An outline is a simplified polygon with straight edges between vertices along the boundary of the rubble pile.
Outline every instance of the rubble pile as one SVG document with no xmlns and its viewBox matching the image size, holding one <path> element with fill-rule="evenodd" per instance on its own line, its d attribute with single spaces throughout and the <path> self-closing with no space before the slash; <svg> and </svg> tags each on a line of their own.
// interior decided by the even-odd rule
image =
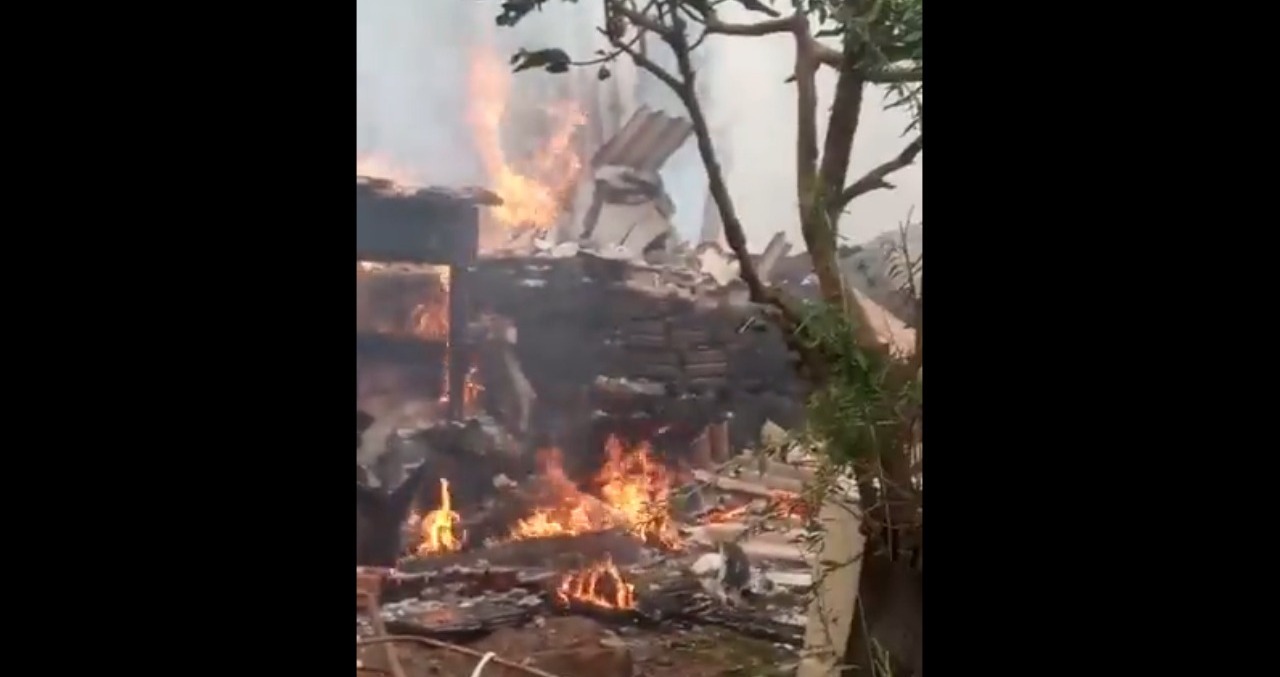
<svg viewBox="0 0 1280 677">
<path fill-rule="evenodd" d="M 701 633 L 714 626 L 760 642 L 788 661 L 803 641 L 806 597 L 812 584 L 813 556 L 803 543 L 807 513 L 799 492 L 810 472 L 803 458 L 792 454 L 790 463 L 744 451 L 724 463 L 687 474 L 683 483 L 664 489 L 667 503 L 650 507 L 666 512 L 677 538 L 666 540 L 645 537 L 650 533 L 617 524 L 611 529 L 528 537 L 492 538 L 452 552 L 418 554 L 400 559 L 394 569 L 375 570 L 383 604 L 358 619 L 357 638 L 367 638 L 384 632 L 476 646 L 504 632 L 539 631 L 567 616 L 585 617 L 608 629 L 609 637 L 671 638 L 674 633 Z M 709 552 L 723 551 L 730 542 L 746 554 L 750 574 L 741 586 L 745 598 L 730 605 L 709 586 L 697 564 Z M 555 473 L 513 480 L 503 474 L 492 479 L 495 496 L 528 494 L 528 505 L 549 505 L 548 492 L 575 490 L 558 485 Z M 770 422 L 759 436 L 770 444 L 777 444 L 782 431 Z M 598 490 L 603 501 L 612 505 L 617 493 L 606 486 Z M 371 570 L 357 568 L 358 589 Z M 602 647 L 592 645 L 586 653 L 594 656 Z M 578 661 L 581 646 L 569 653 Z M 635 475 L 619 484 L 644 479 Z M 619 648 L 632 646 L 621 638 Z"/>
<path fill-rule="evenodd" d="M 816 511 L 802 497 L 815 469 L 807 454 L 769 455 L 801 420 L 804 391 L 782 338 L 750 302 L 734 256 L 710 237 L 695 245 L 682 241 L 669 222 L 675 207 L 662 185 L 660 167 L 689 134 L 688 122 L 642 109 L 593 157 L 583 182 L 556 228 L 514 228 L 498 250 L 479 252 L 482 205 L 500 204 L 493 195 L 399 188 L 387 182 L 358 178 L 357 419 L 357 646 L 388 633 L 414 637 L 456 655 L 429 658 L 438 673 L 446 660 L 500 663 L 537 675 L 629 675 L 642 656 L 638 636 L 721 628 L 789 650 L 801 645 L 816 556 L 806 544 Z M 590 620 L 603 640 L 525 651 L 524 663 L 511 663 L 511 649 L 480 651 L 486 642 L 514 640 L 521 629 L 554 627 L 571 617 Z M 806 291 L 813 279 L 779 233 L 753 261 L 763 279 Z M 891 268 L 862 250 L 853 264 L 869 292 Z M 894 295 L 893 331 L 909 330 L 918 309 Z M 402 677 L 395 650 L 386 649 L 386 671 Z"/>
</svg>

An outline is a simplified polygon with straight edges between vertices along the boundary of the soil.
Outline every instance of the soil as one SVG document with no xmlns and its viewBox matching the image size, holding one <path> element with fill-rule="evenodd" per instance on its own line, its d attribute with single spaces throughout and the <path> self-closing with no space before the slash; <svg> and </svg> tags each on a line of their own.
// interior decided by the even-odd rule
<svg viewBox="0 0 1280 677">
<path fill-rule="evenodd" d="M 610 627 L 589 618 L 567 616 L 547 618 L 523 628 L 505 628 L 467 646 L 480 653 L 493 652 L 497 657 L 519 664 L 545 665 L 543 669 L 551 672 L 549 656 L 581 658 L 580 662 L 557 660 L 557 665 L 574 665 L 575 674 L 559 672 L 556 677 L 777 677 L 793 673 L 797 658 L 794 651 L 713 627 L 645 629 L 623 626 Z M 396 650 L 407 677 L 470 677 L 479 659 L 450 651 L 417 645 L 398 644 Z M 357 676 L 390 674 L 382 647 L 359 647 L 357 659 L 372 671 L 358 670 Z M 529 673 L 490 662 L 485 666 L 481 677 L 527 677 Z"/>
</svg>

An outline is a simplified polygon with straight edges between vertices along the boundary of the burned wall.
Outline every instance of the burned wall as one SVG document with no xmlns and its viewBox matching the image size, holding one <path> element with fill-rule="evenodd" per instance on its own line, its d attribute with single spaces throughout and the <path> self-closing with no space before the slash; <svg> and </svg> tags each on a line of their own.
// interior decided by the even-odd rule
<svg viewBox="0 0 1280 677">
<path fill-rule="evenodd" d="M 449 384 L 448 402 L 456 415 L 466 368 L 447 347 L 461 343 L 459 332 L 465 327 L 467 305 L 460 286 L 448 284 L 453 272 L 463 275 L 478 254 L 479 205 L 495 204 L 496 196 L 479 189 L 409 188 L 384 179 L 356 176 L 357 338 L 357 406 L 375 399 L 389 400 L 378 408 L 397 406 L 396 398 L 439 399 L 445 384 Z M 396 266 L 443 266 L 443 271 L 425 275 L 419 270 L 395 271 Z"/>
<path fill-rule="evenodd" d="M 562 258 L 539 257 L 478 260 L 470 276 L 469 290 L 475 313 L 492 313 L 512 319 L 518 335 L 516 353 L 538 396 L 538 433 L 549 436 L 601 436 L 602 430 L 591 421 L 614 420 L 606 426 L 639 438 L 665 431 L 674 434 L 697 432 L 679 429 L 683 423 L 692 429 L 731 412 L 730 431 L 735 446 L 753 443 L 766 417 L 785 425 L 798 423 L 802 385 L 791 369 L 787 350 L 776 330 L 763 325 L 740 331 L 750 309 L 731 303 L 708 304 L 685 288 L 663 284 L 663 271 L 586 254 Z M 598 449 L 597 439 L 577 440 Z"/>
<path fill-rule="evenodd" d="M 442 394 L 443 372 L 449 335 L 449 311 L 448 268 L 443 266 L 418 266 L 404 269 L 388 266 L 372 269 L 366 264 L 357 266 L 356 295 L 357 405 L 375 398 L 404 399 L 438 399 Z"/>
</svg>

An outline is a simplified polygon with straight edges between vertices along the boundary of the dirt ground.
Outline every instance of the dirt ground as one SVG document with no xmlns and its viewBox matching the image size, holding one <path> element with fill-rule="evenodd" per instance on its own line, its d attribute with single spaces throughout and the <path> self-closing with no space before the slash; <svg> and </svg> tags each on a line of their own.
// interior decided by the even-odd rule
<svg viewBox="0 0 1280 677">
<path fill-rule="evenodd" d="M 797 658 L 794 651 L 713 627 L 646 629 L 630 627 L 607 627 L 592 619 L 568 616 L 547 618 L 541 623 L 517 629 L 505 628 L 467 646 L 480 653 L 491 652 L 502 659 L 539 668 L 558 677 L 777 677 L 793 673 Z M 397 645 L 396 651 L 408 677 L 471 677 L 478 660 L 474 657 L 418 645 Z M 380 646 L 358 648 L 358 659 L 367 670 L 357 670 L 357 677 L 389 674 L 384 651 Z M 527 672 L 490 662 L 479 677 L 529 677 Z"/>
</svg>

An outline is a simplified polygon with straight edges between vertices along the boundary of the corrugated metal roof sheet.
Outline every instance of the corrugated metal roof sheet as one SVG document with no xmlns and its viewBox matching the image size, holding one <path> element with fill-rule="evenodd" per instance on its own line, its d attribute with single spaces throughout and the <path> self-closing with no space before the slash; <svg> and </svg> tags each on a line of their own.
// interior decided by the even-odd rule
<svg viewBox="0 0 1280 677">
<path fill-rule="evenodd" d="M 591 164 L 596 168 L 607 166 L 623 166 L 639 170 L 658 171 L 692 134 L 693 128 L 689 121 L 641 106 L 613 138 L 600 147 L 594 155 Z"/>
</svg>

